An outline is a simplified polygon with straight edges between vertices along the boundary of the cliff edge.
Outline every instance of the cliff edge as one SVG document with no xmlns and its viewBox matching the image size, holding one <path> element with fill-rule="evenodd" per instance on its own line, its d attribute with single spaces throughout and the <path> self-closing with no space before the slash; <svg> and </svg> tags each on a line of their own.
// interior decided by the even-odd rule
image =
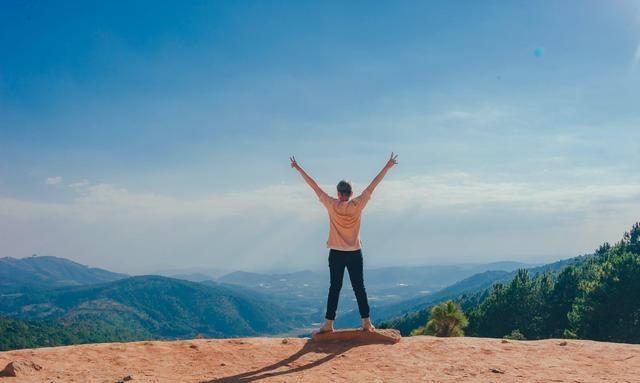
<svg viewBox="0 0 640 383">
<path fill-rule="evenodd" d="M 352 341 L 317 342 L 296 338 L 262 338 L 200 339 L 185 341 L 147 341 L 143 342 L 96 344 L 10 351 L 0 353 L 0 369 L 12 363 L 19 368 L 14 377 L 1 377 L 0 383 L 27 382 L 235 382 L 483 382 L 596 382 L 601 381 L 636 382 L 640 373 L 640 345 L 621 344 L 576 340 L 511 341 L 482 338 L 438 338 L 427 336 L 403 338 L 399 343 L 356 342 Z"/>
</svg>

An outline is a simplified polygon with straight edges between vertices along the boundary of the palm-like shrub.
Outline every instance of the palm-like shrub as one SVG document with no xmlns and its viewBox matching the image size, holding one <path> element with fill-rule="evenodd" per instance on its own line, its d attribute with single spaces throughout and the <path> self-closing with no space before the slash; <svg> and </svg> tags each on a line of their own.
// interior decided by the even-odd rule
<svg viewBox="0 0 640 383">
<path fill-rule="evenodd" d="M 506 335 L 503 337 L 504 339 L 517 340 L 526 340 L 526 338 L 518 329 L 514 329 L 510 334 Z"/>
<path fill-rule="evenodd" d="M 462 311 L 459 305 L 450 300 L 434 306 L 431 310 L 430 318 L 426 325 L 412 331 L 411 335 L 434 335 L 440 337 L 451 337 L 464 336 L 464 328 L 466 328 L 468 324 L 468 320 Z"/>
</svg>

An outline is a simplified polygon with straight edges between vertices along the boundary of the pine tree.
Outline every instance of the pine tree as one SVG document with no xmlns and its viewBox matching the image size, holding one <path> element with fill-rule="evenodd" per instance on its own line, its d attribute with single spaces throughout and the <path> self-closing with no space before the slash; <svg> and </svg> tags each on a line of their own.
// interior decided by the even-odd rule
<svg viewBox="0 0 640 383">
<path fill-rule="evenodd" d="M 464 328 L 466 328 L 468 324 L 468 320 L 462 311 L 459 305 L 450 300 L 437 305 L 432 308 L 430 318 L 425 327 L 415 330 L 411 335 L 433 335 L 441 337 L 451 337 L 464 336 Z"/>
</svg>

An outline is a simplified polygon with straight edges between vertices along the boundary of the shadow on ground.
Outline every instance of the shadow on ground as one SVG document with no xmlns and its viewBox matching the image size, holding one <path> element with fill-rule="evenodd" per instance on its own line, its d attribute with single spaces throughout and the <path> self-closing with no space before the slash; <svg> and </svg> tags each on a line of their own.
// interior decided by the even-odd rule
<svg viewBox="0 0 640 383">
<path fill-rule="evenodd" d="M 350 349 L 361 346 L 375 344 L 381 344 L 390 345 L 390 342 L 380 341 L 360 341 L 338 342 L 316 342 L 309 340 L 304 345 L 299 351 L 282 360 L 267 366 L 254 370 L 245 372 L 231 376 L 216 378 L 212 380 L 203 381 L 200 383 L 226 383 L 251 382 L 266 378 L 271 377 L 295 373 L 313 368 L 329 361 Z M 303 356 L 308 353 L 327 354 L 319 359 L 318 359 L 303 365 L 292 367 L 289 365 Z M 286 369 L 275 371 L 283 367 L 290 367 Z"/>
</svg>

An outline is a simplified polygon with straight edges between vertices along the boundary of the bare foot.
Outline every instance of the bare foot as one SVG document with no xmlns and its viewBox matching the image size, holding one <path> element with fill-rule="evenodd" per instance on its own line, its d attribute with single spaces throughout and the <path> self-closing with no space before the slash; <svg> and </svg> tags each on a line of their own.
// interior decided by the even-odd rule
<svg viewBox="0 0 640 383">
<path fill-rule="evenodd" d="M 324 324 L 319 330 L 318 333 L 322 333 L 335 331 L 334 330 L 333 325 L 333 321 L 329 320 L 326 320 Z"/>
<path fill-rule="evenodd" d="M 362 326 L 364 331 L 375 331 L 375 327 L 374 326 L 371 322 L 369 318 L 364 318 L 362 322 L 363 322 Z"/>
</svg>

